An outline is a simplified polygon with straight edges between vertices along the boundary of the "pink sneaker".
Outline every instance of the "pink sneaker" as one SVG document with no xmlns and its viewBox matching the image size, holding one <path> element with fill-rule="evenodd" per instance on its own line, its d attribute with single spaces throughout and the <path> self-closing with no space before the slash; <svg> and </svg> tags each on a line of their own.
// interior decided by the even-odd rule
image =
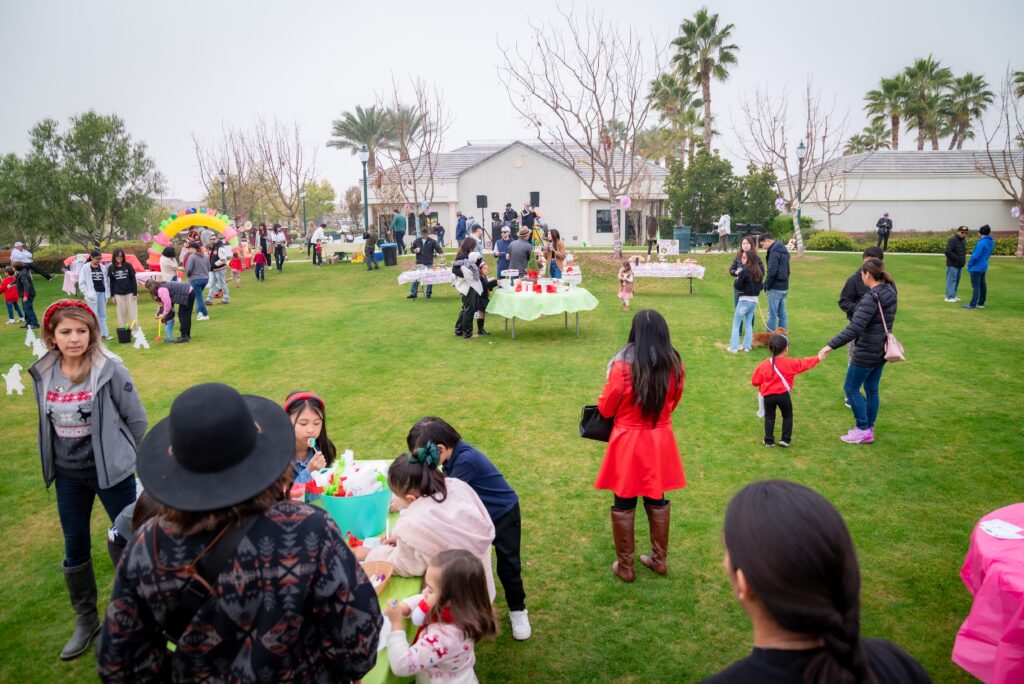
<svg viewBox="0 0 1024 684">
<path fill-rule="evenodd" d="M 873 429 L 862 430 L 855 428 L 849 433 L 839 438 L 846 443 L 855 444 L 873 443 L 874 439 Z"/>
</svg>

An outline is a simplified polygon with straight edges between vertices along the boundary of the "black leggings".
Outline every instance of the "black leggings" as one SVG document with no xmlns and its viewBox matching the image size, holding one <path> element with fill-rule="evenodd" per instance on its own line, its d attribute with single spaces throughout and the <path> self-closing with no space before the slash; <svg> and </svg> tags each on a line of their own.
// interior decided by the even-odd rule
<svg viewBox="0 0 1024 684">
<path fill-rule="evenodd" d="M 765 411 L 765 432 L 764 441 L 769 444 L 774 443 L 774 429 L 776 418 L 776 408 L 780 409 L 782 414 L 782 430 L 781 441 L 788 443 L 791 441 L 793 424 L 793 406 L 789 392 L 781 394 L 768 395 L 764 397 Z"/>
<path fill-rule="evenodd" d="M 633 510 L 636 508 L 638 497 L 623 497 L 613 494 L 614 498 L 613 504 L 613 508 L 624 511 Z M 668 504 L 663 495 L 660 498 L 656 499 L 645 496 L 643 497 L 645 506 L 661 507 Z"/>
</svg>

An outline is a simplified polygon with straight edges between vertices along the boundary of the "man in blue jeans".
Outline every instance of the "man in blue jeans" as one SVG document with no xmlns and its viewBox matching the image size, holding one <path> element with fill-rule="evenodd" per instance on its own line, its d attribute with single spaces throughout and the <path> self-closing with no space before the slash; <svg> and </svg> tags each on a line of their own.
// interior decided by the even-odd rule
<svg viewBox="0 0 1024 684">
<path fill-rule="evenodd" d="M 209 316 L 204 300 L 203 293 L 209 280 L 210 260 L 200 253 L 200 243 L 190 243 L 188 247 L 189 253 L 185 263 L 185 275 L 196 294 L 197 321 L 208 320 Z"/>
<path fill-rule="evenodd" d="M 789 329 L 786 307 L 786 299 L 788 288 L 790 256 L 789 252 L 781 242 L 776 241 L 771 234 L 762 234 L 760 241 L 762 248 L 766 250 L 766 275 L 764 283 L 764 288 L 767 298 L 769 311 L 767 321 L 767 328 L 770 333 L 778 327 Z"/>
<path fill-rule="evenodd" d="M 972 296 L 969 304 L 961 308 L 968 309 L 985 308 L 987 293 L 987 285 L 986 278 L 990 257 L 994 248 L 994 240 L 990 237 L 991 229 L 987 224 L 978 229 L 981 237 L 974 247 L 967 265 L 972 287 Z"/>
<path fill-rule="evenodd" d="M 944 252 L 946 259 L 946 289 L 945 302 L 954 303 L 960 300 L 956 297 L 962 270 L 966 263 L 966 238 L 968 231 L 967 226 L 960 226 L 954 235 L 948 239 Z"/>
</svg>

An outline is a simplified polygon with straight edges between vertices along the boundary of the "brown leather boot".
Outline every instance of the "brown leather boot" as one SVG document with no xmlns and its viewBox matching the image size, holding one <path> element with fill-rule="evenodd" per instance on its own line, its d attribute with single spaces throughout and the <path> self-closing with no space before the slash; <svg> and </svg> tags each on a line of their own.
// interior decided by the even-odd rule
<svg viewBox="0 0 1024 684">
<path fill-rule="evenodd" d="M 611 513 L 613 537 L 616 551 L 617 559 L 612 565 L 612 572 L 625 582 L 630 583 L 634 581 L 634 529 L 635 509 L 629 510 L 618 510 L 612 506 Z"/>
<path fill-rule="evenodd" d="M 663 506 L 653 506 L 645 502 L 645 508 L 648 518 L 652 551 L 652 556 L 640 555 L 640 562 L 658 574 L 663 575 L 667 573 L 666 560 L 670 521 L 670 502 L 666 501 Z"/>
</svg>

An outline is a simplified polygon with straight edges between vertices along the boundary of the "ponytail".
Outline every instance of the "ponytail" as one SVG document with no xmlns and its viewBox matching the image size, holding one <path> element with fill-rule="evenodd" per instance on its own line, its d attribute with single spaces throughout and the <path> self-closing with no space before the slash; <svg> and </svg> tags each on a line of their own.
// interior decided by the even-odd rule
<svg viewBox="0 0 1024 684">
<path fill-rule="evenodd" d="M 811 660 L 804 672 L 804 684 L 876 684 L 877 680 L 867 666 L 867 660 L 860 640 L 859 627 L 859 607 L 849 610 L 844 616 L 835 611 L 829 619 L 829 631 L 823 635 L 825 649 Z"/>
<path fill-rule="evenodd" d="M 879 282 L 883 282 L 890 285 L 894 285 L 894 280 L 891 275 L 885 269 L 884 263 L 881 259 L 873 258 L 869 258 L 864 261 L 861 267 L 861 272 L 869 274 L 874 281 Z"/>
<path fill-rule="evenodd" d="M 773 334 L 769 341 L 768 347 L 771 352 L 771 364 L 774 371 L 775 367 L 775 359 L 777 355 L 784 352 L 788 347 L 788 339 L 785 335 L 779 334 Z"/>
<path fill-rule="evenodd" d="M 438 502 L 443 502 L 447 497 L 447 491 L 445 477 L 437 466 L 438 462 L 434 456 L 436 452 L 434 445 L 430 444 L 434 453 L 419 453 L 430 451 L 427 447 L 417 449 L 412 453 L 404 453 L 397 457 L 388 469 L 388 484 L 391 490 L 400 496 L 415 492 L 422 496 L 427 496 L 433 498 Z"/>
</svg>

